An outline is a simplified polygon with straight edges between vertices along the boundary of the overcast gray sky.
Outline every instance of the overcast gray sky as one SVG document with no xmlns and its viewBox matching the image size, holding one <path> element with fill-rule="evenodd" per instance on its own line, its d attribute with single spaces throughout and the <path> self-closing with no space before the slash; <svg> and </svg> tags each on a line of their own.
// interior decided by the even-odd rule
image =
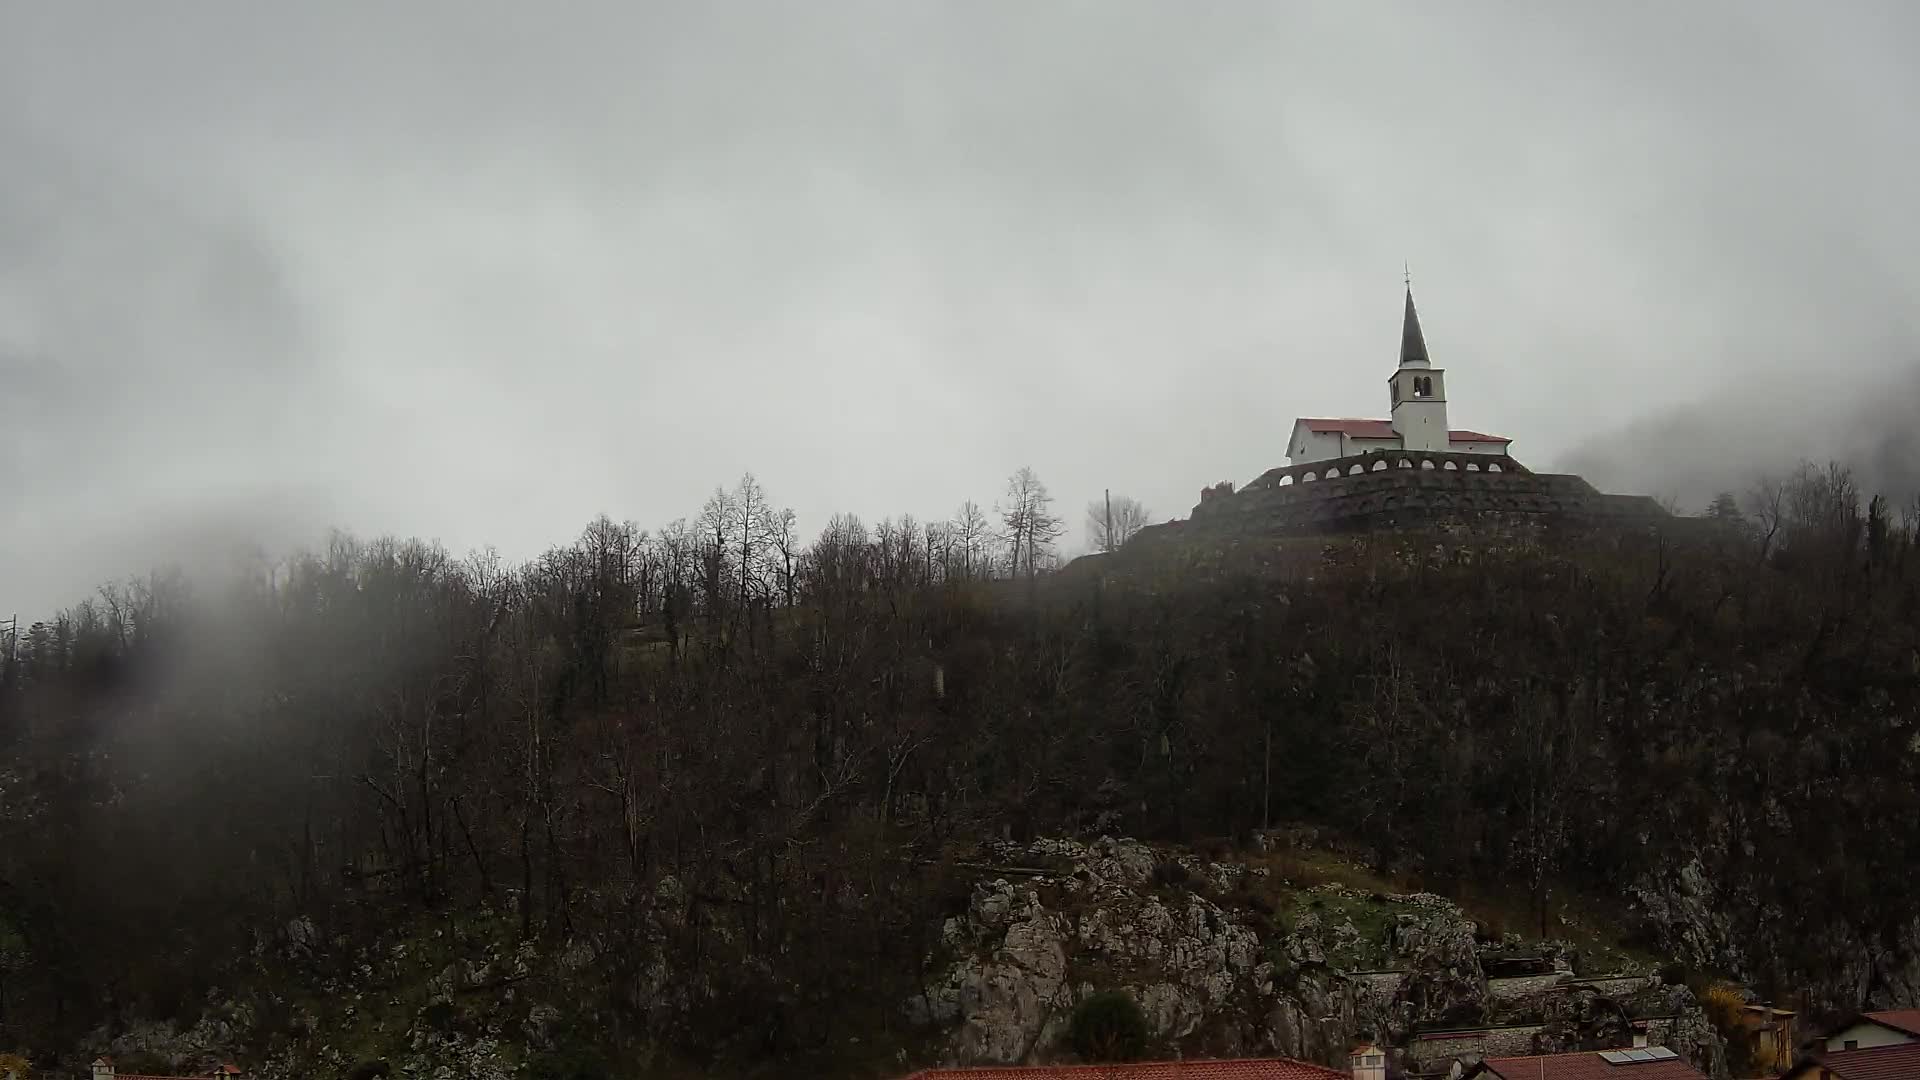
<svg viewBox="0 0 1920 1080">
<path fill-rule="evenodd" d="M 1182 517 L 1203 485 L 1278 465 L 1294 415 L 1380 415 L 1398 342 L 1401 262 L 1409 260 L 1434 361 L 1447 367 L 1454 424 L 1507 434 L 1535 468 L 1579 463 L 1613 486 L 1677 487 L 1668 458 L 1687 457 L 1689 497 L 1737 464 L 1870 447 L 1898 471 L 1920 412 L 1920 221 L 1912 197 L 1920 181 L 1920 6 L 1909 2 L 1329 3 L 514 3 L 0 0 L 0 613 L 44 614 L 108 578 L 242 534 L 280 542 L 336 524 L 530 556 L 602 512 L 652 525 L 695 512 L 710 489 L 750 469 L 813 530 L 831 513 L 944 515 L 966 497 L 990 504 L 1012 468 L 1031 463 L 1073 516 L 1106 485 Z"/>
</svg>

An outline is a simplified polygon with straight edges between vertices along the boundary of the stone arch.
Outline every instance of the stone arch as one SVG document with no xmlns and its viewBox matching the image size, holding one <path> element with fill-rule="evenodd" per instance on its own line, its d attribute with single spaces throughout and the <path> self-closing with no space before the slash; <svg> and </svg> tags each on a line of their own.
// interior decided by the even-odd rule
<svg viewBox="0 0 1920 1080">
<path fill-rule="evenodd" d="M 1339 467 L 1335 466 L 1327 469 L 1325 476 L 1326 479 L 1333 479 L 1337 478 L 1341 475 Z"/>
<path fill-rule="evenodd" d="M 1503 471 L 1499 463 L 1493 462 L 1488 464 L 1487 471 L 1493 473 L 1497 473 Z"/>
<path fill-rule="evenodd" d="M 1276 485 L 1281 487 L 1290 486 L 1294 483 L 1294 479 L 1293 475 L 1289 474 L 1279 478 Z"/>
<path fill-rule="evenodd" d="M 1419 467 L 1423 470 L 1435 470 L 1434 462 L 1429 458 L 1423 458 L 1420 462 Z"/>
<path fill-rule="evenodd" d="M 1398 467 L 1402 469 L 1409 469 L 1413 468 L 1413 464 L 1411 460 L 1403 458 L 1399 462 Z"/>
<path fill-rule="evenodd" d="M 1315 481 L 1318 477 L 1311 471 L 1309 471 L 1301 477 L 1301 483 L 1307 483 Z"/>
<path fill-rule="evenodd" d="M 1458 466 L 1454 461 L 1448 460 L 1443 463 L 1442 468 L 1448 471 L 1458 471 Z"/>
<path fill-rule="evenodd" d="M 1348 468 L 1348 475 L 1362 475 L 1366 470 L 1363 464 L 1357 463 Z"/>
<path fill-rule="evenodd" d="M 1466 466 L 1466 471 L 1473 472 L 1481 472 L 1480 466 L 1476 463 L 1469 462 Z"/>
<path fill-rule="evenodd" d="M 1386 470 L 1389 467 L 1387 462 L 1384 458 L 1375 462 L 1371 471 L 1377 472 Z"/>
</svg>

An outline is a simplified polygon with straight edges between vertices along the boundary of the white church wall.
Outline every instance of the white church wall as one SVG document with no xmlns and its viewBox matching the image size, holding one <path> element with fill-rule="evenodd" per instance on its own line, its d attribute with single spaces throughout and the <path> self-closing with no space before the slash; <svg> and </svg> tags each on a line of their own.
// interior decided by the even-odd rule
<svg viewBox="0 0 1920 1080">
<path fill-rule="evenodd" d="M 1445 402 L 1423 400 L 1415 402 L 1403 402 L 1394 409 L 1393 419 L 1395 430 L 1400 434 L 1404 448 L 1410 450 L 1447 451 L 1450 447 Z"/>
<path fill-rule="evenodd" d="M 1312 432 L 1303 425 L 1297 425 L 1292 435 L 1292 443 L 1289 447 L 1289 465 L 1330 459 L 1342 456 L 1342 434 L 1338 432 Z"/>
</svg>

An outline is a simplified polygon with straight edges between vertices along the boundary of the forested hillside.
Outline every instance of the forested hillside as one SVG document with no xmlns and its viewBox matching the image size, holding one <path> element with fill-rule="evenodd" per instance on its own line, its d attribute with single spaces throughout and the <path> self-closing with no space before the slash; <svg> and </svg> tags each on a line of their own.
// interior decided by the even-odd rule
<svg viewBox="0 0 1920 1080">
<path fill-rule="evenodd" d="M 1464 529 L 1127 548 L 1046 573 L 1044 487 L 993 521 L 971 504 L 949 525 L 837 520 L 809 543 L 749 478 L 692 520 L 655 531 L 604 521 L 525 568 L 400 541 L 337 539 L 324 550 L 206 582 L 156 574 L 21 630 L 0 695 L 0 1045 L 66 1055 L 142 1019 L 195 1023 L 210 999 L 259 994 L 232 1039 L 258 1057 L 312 1033 L 272 982 L 275 957 L 296 955 L 321 984 L 352 989 L 362 943 L 404 927 L 430 935 L 485 916 L 504 948 L 589 949 L 577 993 L 579 1053 L 640 1068 L 749 1072 L 770 1061 L 844 1062 L 911 1037 L 902 1003 L 923 989 L 939 922 L 967 905 L 954 856 L 984 840 L 1113 834 L 1187 845 L 1246 845 L 1265 828 L 1311 822 L 1405 887 L 1489 900 L 1541 939 L 1554 936 L 1570 902 L 1607 905 L 1631 943 L 1814 1010 L 1920 1004 L 1920 515 L 1857 491 L 1843 468 L 1778 478 L 1661 533 Z"/>
</svg>

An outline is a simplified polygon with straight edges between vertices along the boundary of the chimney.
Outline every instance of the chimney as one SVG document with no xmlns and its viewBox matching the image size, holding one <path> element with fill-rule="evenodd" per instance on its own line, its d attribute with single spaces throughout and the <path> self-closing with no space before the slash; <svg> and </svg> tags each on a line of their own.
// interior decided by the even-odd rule
<svg viewBox="0 0 1920 1080">
<path fill-rule="evenodd" d="M 103 1056 L 92 1062 L 91 1071 L 92 1080 L 114 1080 L 115 1074 L 115 1069 L 111 1058 Z"/>
<path fill-rule="evenodd" d="M 1378 1047 L 1371 1044 L 1362 1044 L 1351 1050 L 1349 1058 L 1352 1077 L 1356 1080 L 1386 1080 L 1386 1053 Z"/>
</svg>

